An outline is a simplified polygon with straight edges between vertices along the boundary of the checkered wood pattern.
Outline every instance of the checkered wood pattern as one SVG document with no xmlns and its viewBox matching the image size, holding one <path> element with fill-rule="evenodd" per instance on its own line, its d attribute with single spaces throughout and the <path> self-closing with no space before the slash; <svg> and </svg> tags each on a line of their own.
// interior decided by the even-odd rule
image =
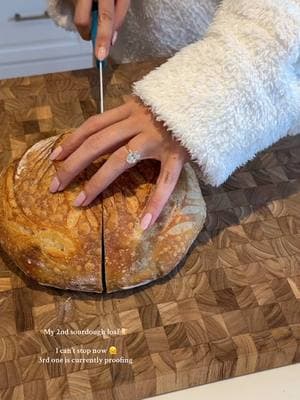
<svg viewBox="0 0 300 400">
<path fill-rule="evenodd" d="M 159 394 L 249 373 L 299 362 L 300 354 L 300 135 L 286 138 L 257 156 L 254 160 L 236 172 L 227 182 L 217 189 L 201 184 L 208 210 L 206 225 L 193 244 L 184 260 L 166 277 L 145 286 L 113 294 L 78 293 L 40 286 L 25 276 L 1 250 L 0 257 L 0 399 L 43 399 L 113 400 L 146 398 Z M 12 159 L 19 157 L 30 145 L 62 129 L 78 127 L 88 116 L 95 114 L 98 101 L 97 70 L 86 70 L 0 81 L 0 163 L 2 168 Z M 121 104 L 123 95 L 130 93 L 130 85 L 162 61 L 118 66 L 110 65 L 105 74 L 106 92 L 105 109 Z M 132 363 L 40 363 L 39 356 L 57 358 L 56 348 L 105 349 L 112 345 L 117 347 L 118 355 L 99 356 L 113 359 L 119 356 L 132 359 Z M 103 330 L 124 328 L 119 335 L 52 335 L 43 333 L 46 328 Z"/>
</svg>

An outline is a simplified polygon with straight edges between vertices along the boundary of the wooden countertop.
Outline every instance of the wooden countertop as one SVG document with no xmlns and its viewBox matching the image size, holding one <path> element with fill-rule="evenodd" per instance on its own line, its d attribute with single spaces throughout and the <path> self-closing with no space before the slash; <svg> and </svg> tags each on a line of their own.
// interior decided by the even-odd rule
<svg viewBox="0 0 300 400">
<path fill-rule="evenodd" d="M 78 293 L 43 287 L 25 277 L 1 250 L 0 253 L 0 398 L 11 399 L 138 399 L 270 368 L 300 362 L 300 135 L 286 138 L 264 152 L 238 171 L 223 185 L 216 189 L 201 184 L 208 210 L 206 225 L 191 248 L 182 264 L 167 277 L 143 287 L 109 295 Z M 85 70 L 0 81 L 0 162 L 1 168 L 12 159 L 20 156 L 29 146 L 61 129 L 76 127 L 97 110 L 97 70 Z M 105 76 L 106 88 L 105 109 L 120 105 L 123 95 L 130 93 L 130 85 L 158 63 L 109 66 Z M 80 354 L 80 349 L 95 349 L 95 354 L 103 361 L 87 362 L 80 360 L 92 356 Z M 117 348 L 117 355 L 99 354 L 99 349 L 107 349 L 112 345 Z M 90 329 L 86 334 L 72 334 L 72 330 Z M 119 362 L 103 362 L 108 359 L 119 358 Z M 106 332 L 103 336 L 94 333 L 102 329 Z M 73 348 L 76 354 L 67 352 Z"/>
</svg>

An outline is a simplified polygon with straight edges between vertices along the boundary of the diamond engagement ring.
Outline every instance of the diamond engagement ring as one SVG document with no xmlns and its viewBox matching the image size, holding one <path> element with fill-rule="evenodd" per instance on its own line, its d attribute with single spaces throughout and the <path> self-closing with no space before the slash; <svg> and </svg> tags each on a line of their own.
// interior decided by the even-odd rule
<svg viewBox="0 0 300 400">
<path fill-rule="evenodd" d="M 126 160 L 129 164 L 135 164 L 137 161 L 141 159 L 141 154 L 137 151 L 133 151 L 130 149 L 129 148 L 127 144 L 126 143 L 125 147 L 128 152 L 128 154 Z"/>
</svg>

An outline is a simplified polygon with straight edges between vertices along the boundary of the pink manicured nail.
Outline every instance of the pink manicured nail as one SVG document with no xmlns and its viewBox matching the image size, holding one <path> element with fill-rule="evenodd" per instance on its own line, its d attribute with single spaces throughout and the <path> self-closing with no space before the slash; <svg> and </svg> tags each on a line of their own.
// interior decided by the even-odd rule
<svg viewBox="0 0 300 400">
<path fill-rule="evenodd" d="M 118 36 L 118 32 L 116 30 L 113 35 L 111 43 L 113 47 L 116 41 Z"/>
<path fill-rule="evenodd" d="M 53 161 L 54 160 L 57 158 L 62 151 L 63 150 L 62 146 L 58 146 L 57 148 L 53 150 L 49 157 L 49 159 Z"/>
<path fill-rule="evenodd" d="M 142 219 L 140 224 L 142 229 L 144 230 L 148 227 L 150 223 L 152 218 L 152 214 L 150 213 L 146 213 Z"/>
<path fill-rule="evenodd" d="M 106 55 L 106 51 L 105 47 L 100 47 L 97 54 L 99 60 L 102 61 L 103 61 Z"/>
<path fill-rule="evenodd" d="M 60 182 L 56 176 L 55 176 L 52 181 L 49 188 L 50 190 L 50 192 L 54 193 L 59 189 L 60 183 Z"/>
<path fill-rule="evenodd" d="M 81 191 L 75 200 L 73 204 L 75 206 L 81 206 L 85 200 L 87 196 L 86 196 L 85 192 Z"/>
</svg>

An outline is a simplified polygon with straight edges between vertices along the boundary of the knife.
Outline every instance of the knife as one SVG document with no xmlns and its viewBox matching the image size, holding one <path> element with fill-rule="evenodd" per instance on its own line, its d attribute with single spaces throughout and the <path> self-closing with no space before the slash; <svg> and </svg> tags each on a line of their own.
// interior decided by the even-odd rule
<svg viewBox="0 0 300 400">
<path fill-rule="evenodd" d="M 99 108 L 101 115 L 104 111 L 104 101 L 103 84 L 103 64 L 101 60 L 99 63 L 99 99 L 100 102 L 99 107 Z"/>
<path fill-rule="evenodd" d="M 105 65 L 105 60 L 103 61 L 99 61 L 95 56 L 96 62 L 96 66 L 99 70 L 99 112 L 102 113 L 104 112 L 104 100 L 103 81 L 103 62 Z M 91 36 L 93 45 L 94 56 L 95 54 L 96 38 L 97 34 L 98 22 L 98 10 L 96 9 L 92 11 Z"/>
</svg>

